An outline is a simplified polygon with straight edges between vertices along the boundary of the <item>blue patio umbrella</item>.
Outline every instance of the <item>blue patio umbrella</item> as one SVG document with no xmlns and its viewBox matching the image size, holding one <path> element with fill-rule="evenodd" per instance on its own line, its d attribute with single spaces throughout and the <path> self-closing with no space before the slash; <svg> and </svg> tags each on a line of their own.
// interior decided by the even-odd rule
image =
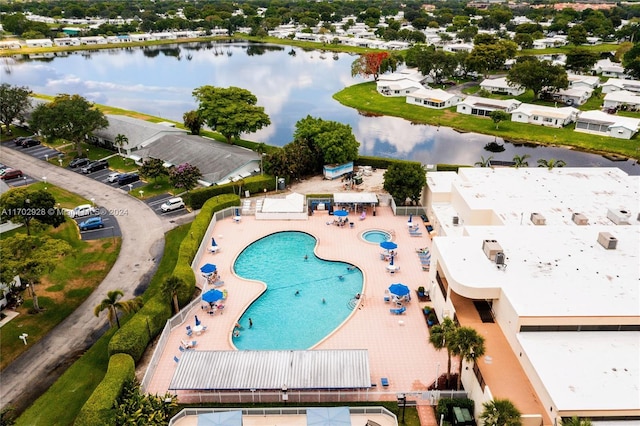
<svg viewBox="0 0 640 426">
<path fill-rule="evenodd" d="M 214 264 L 207 263 L 200 268 L 200 271 L 205 274 L 210 274 L 216 271 L 217 270 L 217 266 Z"/>
<path fill-rule="evenodd" d="M 394 265 L 394 257 L 393 254 L 390 258 L 390 265 Z"/>
<path fill-rule="evenodd" d="M 235 211 L 235 216 L 240 216 L 240 213 L 238 208 L 236 208 Z"/>
<path fill-rule="evenodd" d="M 223 292 L 219 290 L 215 289 L 212 289 L 202 294 L 202 300 L 209 303 L 215 302 L 219 300 L 223 299 Z"/>
<path fill-rule="evenodd" d="M 213 246 L 217 246 L 217 244 L 215 240 L 216 239 L 212 237 L 211 244 Z"/>
<path fill-rule="evenodd" d="M 412 223 L 412 216 L 414 215 L 410 214 L 409 217 L 409 218 L 408 222 L 411 223 Z"/>
<path fill-rule="evenodd" d="M 391 241 L 384 241 L 380 243 L 380 247 L 386 250 L 392 250 L 397 248 L 397 244 Z"/>
<path fill-rule="evenodd" d="M 343 217 L 349 216 L 348 215 L 348 211 L 346 210 L 338 210 L 334 211 L 334 216 Z"/>
<path fill-rule="evenodd" d="M 197 316 L 196 314 L 195 317 L 195 325 L 198 326 L 202 323 L 201 322 Z"/>
<path fill-rule="evenodd" d="M 410 292 L 409 288 L 405 285 L 400 283 L 394 283 L 396 284 L 392 284 L 389 288 L 389 292 L 394 295 L 398 297 L 400 297 L 407 296 Z"/>
</svg>

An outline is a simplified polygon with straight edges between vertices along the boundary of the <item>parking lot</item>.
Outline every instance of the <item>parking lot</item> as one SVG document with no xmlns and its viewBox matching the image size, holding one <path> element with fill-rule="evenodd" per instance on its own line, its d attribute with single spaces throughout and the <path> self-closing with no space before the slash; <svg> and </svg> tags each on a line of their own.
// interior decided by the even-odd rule
<svg viewBox="0 0 640 426">
<path fill-rule="evenodd" d="M 99 212 L 98 214 L 102 219 L 103 226 L 102 228 L 86 230 L 84 231 L 80 230 L 81 239 L 85 241 L 106 238 L 113 238 L 122 236 L 122 235 L 116 216 L 129 213 L 124 211 L 118 212 L 112 212 L 102 207 L 98 207 Z M 80 224 L 90 218 L 97 216 L 98 215 L 87 216 L 73 219 L 81 230 Z"/>
<path fill-rule="evenodd" d="M 104 169 L 91 173 L 83 174 L 80 167 L 69 169 L 92 179 L 103 184 L 129 192 L 135 193 L 138 189 L 147 183 L 143 181 L 138 181 L 120 186 L 117 181 L 109 182 L 107 178 L 111 174 L 115 172 L 110 169 Z M 3 143 L 2 147 L 18 150 L 39 160 L 48 161 L 54 158 L 59 158 L 62 165 L 62 154 L 58 151 L 42 145 L 38 145 L 31 147 L 24 147 L 18 146 L 11 142 Z M 160 206 L 169 199 L 175 196 L 167 193 L 143 200 L 160 216 L 165 217 L 177 217 L 189 212 L 185 209 L 180 209 L 165 213 L 161 211 Z M 37 181 L 42 181 L 46 177 L 33 177 L 25 175 L 21 178 L 6 181 L 7 184 L 12 187 L 28 185 Z M 115 223 L 114 234 L 116 236 L 120 235 L 117 226 L 117 220 L 113 217 L 123 212 L 106 212 L 107 216 L 111 216 L 109 223 Z M 85 231 L 99 234 L 106 233 L 106 236 L 112 236 L 106 221 L 103 229 L 92 231 Z"/>
</svg>

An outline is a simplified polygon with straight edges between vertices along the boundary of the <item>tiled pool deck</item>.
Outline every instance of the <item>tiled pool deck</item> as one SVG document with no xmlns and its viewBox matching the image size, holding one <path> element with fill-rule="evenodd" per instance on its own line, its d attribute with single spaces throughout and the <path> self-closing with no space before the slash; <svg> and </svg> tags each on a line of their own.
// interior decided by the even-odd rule
<svg viewBox="0 0 640 426">
<path fill-rule="evenodd" d="M 206 263 L 216 263 L 229 294 L 222 314 L 208 315 L 198 307 L 193 309 L 184 325 L 193 324 L 196 313 L 208 329 L 200 335 L 191 337 L 197 340 L 197 350 L 235 350 L 231 342 L 232 328 L 247 307 L 262 290 L 262 284 L 241 279 L 232 273 L 232 265 L 235 259 L 246 246 L 260 237 L 279 231 L 295 230 L 310 233 L 318 239 L 316 254 L 321 258 L 349 262 L 359 267 L 364 273 L 365 285 L 361 304 L 339 328 L 315 348 L 322 349 L 368 349 L 371 379 L 378 387 L 367 395 L 369 400 L 395 400 L 398 392 L 423 391 L 434 382 L 437 370 L 442 374 L 447 364 L 446 351 L 436 352 L 428 342 L 428 331 L 421 308 L 424 304 L 413 297 L 404 315 L 392 315 L 389 310 L 392 306 L 384 301 L 384 293 L 391 283 L 402 282 L 412 289 L 412 296 L 416 296 L 415 290 L 421 285 L 427 287 L 428 272 L 422 270 L 416 249 L 430 246 L 430 240 L 425 231 L 422 236 L 410 236 L 407 227 L 407 217 L 395 217 L 388 206 L 377 207 L 376 216 L 370 214 L 361 222 L 353 212 L 354 228 L 330 225 L 334 218 L 325 212 L 317 212 L 306 221 L 266 220 L 258 221 L 251 215 L 245 215 L 238 224 L 231 217 L 216 223 L 213 234 L 205 237 L 207 241 L 213 236 L 221 249 L 217 254 L 205 253 L 198 267 Z M 187 339 L 184 327 L 177 327 L 171 335 L 147 389 L 149 393 L 165 394 L 177 365 L 173 356 L 180 356 L 179 348 L 181 340 Z M 388 263 L 380 259 L 381 248 L 377 245 L 363 241 L 360 234 L 371 229 L 389 230 L 398 246 L 395 264 L 400 266 L 400 271 L 392 275 L 384 269 Z M 380 377 L 389 378 L 389 387 L 380 386 Z M 177 393 L 181 403 L 195 402 L 181 396 Z M 200 286 L 205 279 L 199 277 Z M 304 261 L 304 252 L 299 257 Z"/>
</svg>

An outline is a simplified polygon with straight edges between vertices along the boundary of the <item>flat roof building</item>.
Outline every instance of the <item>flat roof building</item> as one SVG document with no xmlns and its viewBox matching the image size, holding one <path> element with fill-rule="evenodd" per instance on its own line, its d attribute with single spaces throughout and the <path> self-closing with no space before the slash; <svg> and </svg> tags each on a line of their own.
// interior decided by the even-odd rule
<svg viewBox="0 0 640 426">
<path fill-rule="evenodd" d="M 491 398 L 509 398 L 525 416 L 525 423 L 554 424 L 564 417 L 587 417 L 597 421 L 638 418 L 640 412 L 640 176 L 631 176 L 615 168 L 460 168 L 458 172 L 432 172 L 428 174 L 424 201 L 429 219 L 438 236 L 433 239 L 431 267 L 429 272 L 430 294 L 440 320 L 447 316 L 477 330 L 486 340 L 486 354 L 474 364 L 465 363 L 462 379 L 465 388 L 478 407 Z M 515 360 L 527 377 L 505 381 L 509 374 L 505 355 Z"/>
</svg>

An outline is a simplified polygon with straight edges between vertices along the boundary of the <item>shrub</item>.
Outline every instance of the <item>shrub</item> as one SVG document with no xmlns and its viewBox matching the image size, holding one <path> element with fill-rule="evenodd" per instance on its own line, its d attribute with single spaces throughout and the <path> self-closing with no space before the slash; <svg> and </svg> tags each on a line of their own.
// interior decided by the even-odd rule
<svg viewBox="0 0 640 426">
<path fill-rule="evenodd" d="M 114 402 L 121 394 L 126 383 L 135 379 L 135 364 L 133 359 L 129 356 L 125 354 L 117 354 L 110 357 L 107 373 L 102 381 L 96 388 L 82 408 L 74 423 L 75 426 L 92 426 L 102 424 L 114 424 L 115 418 L 115 413 L 113 409 Z"/>
<path fill-rule="evenodd" d="M 275 177 L 267 175 L 258 175 L 246 178 L 241 181 L 222 185 L 211 186 L 206 188 L 200 188 L 192 191 L 183 197 L 186 203 L 194 210 L 200 209 L 207 201 L 214 197 L 226 194 L 236 194 L 241 184 L 242 186 L 242 191 L 248 191 L 254 194 L 263 192 L 265 188 L 270 191 L 275 189 Z"/>
</svg>

